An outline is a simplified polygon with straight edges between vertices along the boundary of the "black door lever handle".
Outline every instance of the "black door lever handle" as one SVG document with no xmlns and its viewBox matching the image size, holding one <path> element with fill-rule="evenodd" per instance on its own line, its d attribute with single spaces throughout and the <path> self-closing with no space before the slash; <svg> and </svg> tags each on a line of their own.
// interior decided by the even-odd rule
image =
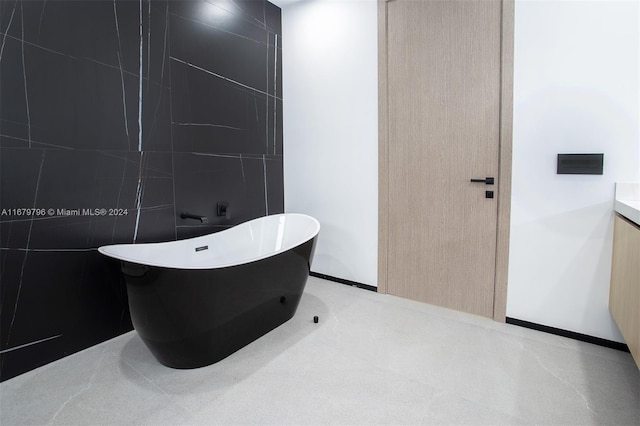
<svg viewBox="0 0 640 426">
<path fill-rule="evenodd" d="M 473 182 L 484 183 L 487 185 L 494 185 L 494 177 L 488 177 L 485 179 L 472 179 L 469 181 Z"/>
</svg>

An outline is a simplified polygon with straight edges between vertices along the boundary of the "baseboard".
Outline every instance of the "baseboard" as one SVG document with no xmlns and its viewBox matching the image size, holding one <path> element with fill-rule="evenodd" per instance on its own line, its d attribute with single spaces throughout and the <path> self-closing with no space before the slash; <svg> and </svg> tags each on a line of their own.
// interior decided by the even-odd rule
<svg viewBox="0 0 640 426">
<path fill-rule="evenodd" d="M 348 280 L 324 274 L 322 274 L 311 271 L 310 274 L 311 276 L 339 283 L 375 292 L 377 292 L 377 287 Z"/>
<path fill-rule="evenodd" d="M 570 331 L 517 319 L 506 316 L 506 323 L 543 332 L 573 339 L 625 352 L 631 352 L 626 344 L 605 339 Z M 311 276 L 331 281 L 375 292 L 377 292 L 377 287 L 365 284 L 311 271 L 310 274 Z"/>
<path fill-rule="evenodd" d="M 625 352 L 631 352 L 626 344 L 609 340 L 583 334 L 548 326 L 508 317 L 506 319 L 506 323 L 531 329 L 565 337 L 617 350 Z"/>
</svg>

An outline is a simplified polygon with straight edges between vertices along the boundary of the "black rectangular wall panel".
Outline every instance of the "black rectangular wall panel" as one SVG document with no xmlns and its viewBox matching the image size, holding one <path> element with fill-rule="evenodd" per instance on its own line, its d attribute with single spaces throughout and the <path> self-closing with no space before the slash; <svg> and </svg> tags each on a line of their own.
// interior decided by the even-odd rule
<svg viewBox="0 0 640 426">
<path fill-rule="evenodd" d="M 557 159 L 557 174 L 576 174 L 599 175 L 603 175 L 604 154 L 558 154 Z"/>
<path fill-rule="evenodd" d="M 131 330 L 126 292 L 117 263 L 97 254 L 99 245 L 167 241 L 215 232 L 256 217 L 283 212 L 282 103 L 282 52 L 280 9 L 265 0 L 229 1 L 206 0 L 180 1 L 149 0 L 37 1 L 8 0 L 0 2 L 0 293 L 0 380 L 4 380 Z M 217 201 L 229 201 L 230 219 L 215 216 Z M 209 217 L 206 224 L 180 217 L 181 211 Z"/>
</svg>

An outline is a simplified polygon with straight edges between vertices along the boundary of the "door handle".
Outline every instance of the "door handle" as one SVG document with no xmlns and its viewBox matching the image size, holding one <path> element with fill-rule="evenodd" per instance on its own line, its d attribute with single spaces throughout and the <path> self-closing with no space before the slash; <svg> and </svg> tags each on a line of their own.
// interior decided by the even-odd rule
<svg viewBox="0 0 640 426">
<path fill-rule="evenodd" d="M 484 179 L 472 179 L 469 181 L 476 183 L 474 182 L 480 183 L 484 183 L 487 185 L 494 185 L 494 177 L 487 177 Z"/>
</svg>

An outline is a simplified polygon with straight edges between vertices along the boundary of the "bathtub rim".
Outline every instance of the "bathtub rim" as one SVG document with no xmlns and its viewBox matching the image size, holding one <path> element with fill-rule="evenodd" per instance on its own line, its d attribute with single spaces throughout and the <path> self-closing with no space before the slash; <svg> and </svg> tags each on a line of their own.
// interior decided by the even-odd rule
<svg viewBox="0 0 640 426">
<path fill-rule="evenodd" d="M 98 248 L 99 253 L 110 258 L 125 262 L 151 267 L 174 269 L 202 270 L 213 269 L 219 269 L 239 266 L 265 259 L 293 249 L 307 242 L 316 238 L 321 228 L 319 221 L 313 217 L 302 213 L 280 213 L 276 214 L 258 217 L 235 225 L 227 229 L 195 237 L 192 237 L 179 240 L 148 243 L 134 243 L 105 245 Z M 282 247 L 278 250 L 274 250 L 266 253 L 259 256 L 240 259 L 234 262 L 223 263 L 208 265 L 180 265 L 156 262 L 133 258 L 111 251 L 123 247 L 139 246 L 144 247 L 152 247 L 162 245 L 177 245 L 186 244 L 185 241 L 199 242 L 203 242 L 207 241 L 211 238 L 224 233 L 233 232 L 236 227 L 248 226 L 252 223 L 267 220 L 267 218 L 286 217 L 289 216 L 302 217 L 306 220 L 310 220 L 314 226 L 314 230 L 310 234 L 306 234 L 294 243 Z"/>
</svg>

